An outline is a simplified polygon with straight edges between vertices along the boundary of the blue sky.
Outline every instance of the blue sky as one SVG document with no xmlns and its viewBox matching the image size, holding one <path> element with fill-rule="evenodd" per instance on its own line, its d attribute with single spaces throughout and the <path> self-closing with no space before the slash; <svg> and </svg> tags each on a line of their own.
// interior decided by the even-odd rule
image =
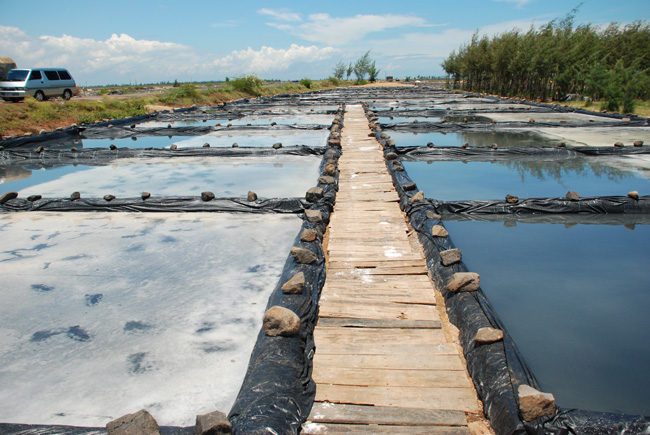
<svg viewBox="0 0 650 435">
<path fill-rule="evenodd" d="M 116 84 L 216 80 L 250 74 L 269 79 L 327 78 L 338 61 L 353 62 L 370 49 L 380 71 L 380 79 L 389 74 L 396 77 L 442 75 L 441 62 L 450 52 L 469 40 L 474 31 L 491 36 L 515 28 L 525 31 L 566 14 L 580 4 L 580 0 L 501 0 L 427 1 L 395 0 L 306 2 L 302 1 L 175 1 L 117 0 L 107 2 L 60 0 L 56 2 L 36 0 L 28 1 L 0 0 L 0 56 L 11 56 L 20 67 L 46 66 L 67 66 L 80 85 Z M 603 25 L 613 22 L 623 24 L 650 19 L 650 0 L 583 0 L 575 22 Z"/>
</svg>

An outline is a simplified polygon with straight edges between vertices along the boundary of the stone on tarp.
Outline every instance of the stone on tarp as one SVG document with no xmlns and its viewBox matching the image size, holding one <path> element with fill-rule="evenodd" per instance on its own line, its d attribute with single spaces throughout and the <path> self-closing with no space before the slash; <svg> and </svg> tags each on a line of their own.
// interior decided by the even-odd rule
<svg viewBox="0 0 650 435">
<path fill-rule="evenodd" d="M 619 141 L 618 141 L 614 143 L 614 146 L 617 147 L 624 147 L 624 143 Z"/>
<path fill-rule="evenodd" d="M 324 184 L 334 184 L 336 181 L 334 177 L 327 175 L 325 175 L 318 178 L 318 182 Z"/>
<path fill-rule="evenodd" d="M 575 201 L 579 200 L 580 196 L 580 194 L 574 191 L 568 191 L 566 195 L 566 198 L 571 201 Z"/>
<path fill-rule="evenodd" d="M 305 229 L 301 234 L 300 239 L 301 237 L 301 241 L 307 242 L 311 242 L 317 239 L 318 237 L 318 233 L 316 230 L 312 229 Z"/>
<path fill-rule="evenodd" d="M 257 194 L 255 192 L 251 191 L 249 191 L 247 195 L 248 202 L 249 201 L 256 201 L 258 198 Z"/>
<path fill-rule="evenodd" d="M 215 411 L 210 413 L 196 416 L 196 422 L 194 430 L 194 435 L 224 435 L 232 433 L 232 424 L 229 422 L 225 413 L 219 411 Z"/>
<path fill-rule="evenodd" d="M 28 201 L 33 202 L 37 201 L 41 199 L 42 199 L 42 195 L 34 194 L 36 195 L 30 195 L 27 199 Z"/>
<path fill-rule="evenodd" d="M 402 185 L 402 189 L 405 191 L 412 191 L 416 189 L 417 187 L 416 183 L 412 182 L 409 182 Z"/>
<path fill-rule="evenodd" d="M 136 413 L 124 415 L 106 424 L 106 428 L 109 435 L 159 435 L 159 427 L 156 421 L 149 412 L 143 409 Z"/>
<path fill-rule="evenodd" d="M 389 160 L 394 160 L 398 158 L 398 155 L 394 152 L 390 152 L 386 154 L 386 159 Z"/>
<path fill-rule="evenodd" d="M 494 143 L 491 145 L 491 149 L 495 150 L 498 149 L 498 145 L 497 143 Z"/>
<path fill-rule="evenodd" d="M 505 198 L 506 202 L 509 203 L 518 203 L 519 199 L 517 196 L 512 196 L 514 195 L 507 194 Z"/>
<path fill-rule="evenodd" d="M 412 204 L 416 202 L 423 201 L 424 199 L 424 195 L 423 191 L 418 191 L 414 196 L 410 198 L 410 203 L 412 203 Z"/>
<path fill-rule="evenodd" d="M 544 393 L 539 391 L 528 385 L 523 384 L 518 387 L 519 405 L 522 416 L 525 421 L 531 421 L 547 415 L 552 415 L 555 411 L 555 400 L 553 395 L 549 393 Z"/>
<path fill-rule="evenodd" d="M 232 148 L 238 148 L 239 146 L 239 144 L 235 142 L 235 143 L 232 144 Z"/>
<path fill-rule="evenodd" d="M 489 327 L 479 328 L 473 340 L 475 343 L 482 344 L 489 344 L 497 342 L 503 340 L 504 334 L 502 330 L 494 328 Z"/>
<path fill-rule="evenodd" d="M 269 309 L 266 312 L 263 319 L 263 329 L 268 336 L 286 336 L 284 337 L 292 336 L 298 333 L 300 329 L 300 319 L 292 310 L 278 306 L 274 306 Z"/>
<path fill-rule="evenodd" d="M 210 144 L 206 142 L 206 143 L 203 144 L 203 148 L 210 148 Z"/>
<path fill-rule="evenodd" d="M 340 139 L 334 138 L 330 138 L 328 141 L 328 145 L 334 147 L 339 147 L 341 146 L 341 142 Z"/>
<path fill-rule="evenodd" d="M 175 144 L 173 144 L 170 146 L 170 150 L 177 150 L 178 148 L 179 147 Z"/>
<path fill-rule="evenodd" d="M 297 263 L 304 264 L 310 264 L 316 262 L 318 259 L 317 255 L 309 249 L 297 247 L 292 247 L 290 252 L 292 256 Z"/>
<path fill-rule="evenodd" d="M 82 197 L 81 196 L 80 192 L 76 191 L 78 192 L 73 192 L 70 197 L 71 202 L 72 201 L 78 200 Z"/>
<path fill-rule="evenodd" d="M 317 223 L 322 221 L 323 219 L 321 211 L 319 210 L 306 209 L 305 212 L 305 217 L 306 215 L 308 221 L 313 223 Z"/>
<path fill-rule="evenodd" d="M 627 196 L 635 200 L 639 200 L 639 192 L 637 191 L 631 191 L 629 192 L 628 192 Z"/>
<path fill-rule="evenodd" d="M 432 228 L 431 232 L 432 236 L 437 237 L 445 237 L 449 236 L 447 231 L 443 226 L 439 225 L 434 225 Z"/>
<path fill-rule="evenodd" d="M 144 200 L 149 199 L 151 197 L 151 193 L 147 192 L 142 192 L 141 194 L 141 198 Z"/>
<path fill-rule="evenodd" d="M 282 291 L 287 294 L 294 294 L 301 293 L 305 284 L 305 277 L 303 272 L 300 272 L 295 275 L 281 287 Z"/>
<path fill-rule="evenodd" d="M 309 202 L 315 202 L 322 198 L 323 196 L 323 189 L 320 187 L 313 187 L 309 189 L 308 189 L 306 193 L 306 200 Z"/>
<path fill-rule="evenodd" d="M 327 163 L 324 168 L 323 171 L 323 175 L 330 176 L 335 176 L 336 174 L 336 167 L 335 165 L 331 163 Z"/>
<path fill-rule="evenodd" d="M 642 140 L 636 140 L 638 141 L 634 141 L 633 146 L 636 147 L 642 147 L 644 143 L 644 141 Z"/>
<path fill-rule="evenodd" d="M 446 287 L 447 290 L 452 292 L 467 291 L 476 291 L 480 286 L 480 276 L 478 273 L 470 272 L 456 272 L 452 277 Z"/>
<path fill-rule="evenodd" d="M 103 197 L 105 201 L 109 202 L 115 199 L 116 197 L 114 195 L 110 194 L 107 194 Z"/>
<path fill-rule="evenodd" d="M 442 216 L 430 210 L 426 210 L 425 213 L 426 217 L 429 219 L 441 219 Z"/>
<path fill-rule="evenodd" d="M 111 149 L 109 150 L 117 150 L 117 146 L 113 144 L 111 144 L 109 148 Z"/>
<path fill-rule="evenodd" d="M 443 266 L 447 266 L 458 263 L 462 260 L 462 254 L 460 249 L 455 248 L 440 252 L 441 259 Z"/>
<path fill-rule="evenodd" d="M 13 191 L 9 191 L 11 192 L 2 193 L 4 194 L 0 195 L 0 204 L 4 204 L 10 200 L 14 199 L 18 197 L 18 193 Z"/>
<path fill-rule="evenodd" d="M 556 145 L 558 147 L 566 147 L 566 143 L 564 142 L 557 142 Z"/>
<path fill-rule="evenodd" d="M 281 143 L 277 142 L 279 143 L 275 143 L 271 146 L 275 149 L 279 149 L 282 148 L 282 143 Z"/>
<path fill-rule="evenodd" d="M 212 200 L 215 199 L 215 195 L 213 192 L 207 191 L 205 191 L 201 193 L 201 200 L 207 202 Z"/>
</svg>

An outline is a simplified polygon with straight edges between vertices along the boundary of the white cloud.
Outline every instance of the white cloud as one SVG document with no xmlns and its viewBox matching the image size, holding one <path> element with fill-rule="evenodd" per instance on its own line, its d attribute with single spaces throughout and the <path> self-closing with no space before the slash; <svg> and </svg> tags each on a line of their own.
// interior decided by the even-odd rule
<svg viewBox="0 0 650 435">
<path fill-rule="evenodd" d="M 533 0 L 492 0 L 498 2 L 503 2 L 512 3 L 516 4 L 517 8 L 523 8 L 523 6 L 531 2 Z"/>
<path fill-rule="evenodd" d="M 294 22 L 298 22 L 302 21 L 300 14 L 290 12 L 283 10 L 275 10 L 266 8 L 262 8 L 257 11 L 258 13 L 271 16 L 272 17 L 284 21 Z"/>
<path fill-rule="evenodd" d="M 262 46 L 260 50 L 254 50 L 250 47 L 245 50 L 234 51 L 229 55 L 215 60 L 212 64 L 228 74 L 251 73 L 263 74 L 272 72 L 288 70 L 293 64 L 303 62 L 315 62 L 331 58 L 337 50 L 331 47 L 320 48 L 315 46 L 301 46 L 296 44 L 292 44 L 289 49 L 277 49 L 270 47 Z"/>
<path fill-rule="evenodd" d="M 342 45 L 362 39 L 367 35 L 374 32 L 380 32 L 387 29 L 402 27 L 432 27 L 423 19 L 415 16 L 395 15 L 390 14 L 384 15 L 359 15 L 341 18 L 333 17 L 326 13 L 310 14 L 307 21 L 296 25 L 289 24 L 267 23 L 271 26 L 290 33 L 309 41 L 323 43 L 330 45 Z"/>
</svg>

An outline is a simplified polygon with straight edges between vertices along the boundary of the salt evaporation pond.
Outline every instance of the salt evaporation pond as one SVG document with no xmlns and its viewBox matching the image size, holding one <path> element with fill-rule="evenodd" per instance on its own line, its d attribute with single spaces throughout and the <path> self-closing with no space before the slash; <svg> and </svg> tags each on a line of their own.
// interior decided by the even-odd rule
<svg viewBox="0 0 650 435">
<path fill-rule="evenodd" d="M 326 125 L 330 125 L 334 119 L 334 115 L 320 114 L 296 114 L 284 115 L 268 114 L 266 115 L 250 115 L 242 117 L 225 117 L 217 119 L 200 119 L 186 120 L 164 121 L 153 120 L 140 123 L 135 126 L 138 128 L 158 128 L 171 126 L 172 128 L 185 127 L 194 127 L 217 126 L 226 126 L 231 123 L 234 126 L 259 125 L 269 125 L 274 122 L 279 125 L 309 124 Z"/>
<path fill-rule="evenodd" d="M 33 213 L 0 215 L 3 245 L 0 258 L 3 287 L 0 299 L 0 422 L 104 426 L 108 421 L 146 407 L 161 425 L 193 426 L 196 415 L 219 409 L 228 413 L 243 380 L 267 302 L 281 274 L 286 257 L 302 222 L 296 216 L 275 215 L 83 213 Z"/>
<path fill-rule="evenodd" d="M 393 117 L 387 116 L 381 116 L 377 118 L 381 124 L 406 123 L 414 123 L 416 120 L 419 124 L 420 122 L 435 123 L 439 123 L 442 119 L 439 117 L 403 117 L 397 116 Z"/>
<path fill-rule="evenodd" d="M 646 374 L 650 363 L 650 317 L 647 312 L 650 302 L 648 289 L 650 256 L 650 225 L 611 225 L 513 224 L 505 225 L 501 222 L 448 222 L 446 224 L 455 246 L 460 248 L 469 270 L 480 274 L 482 288 L 507 328 L 544 391 L 552 393 L 560 407 L 650 416 L 650 377 Z"/>
<path fill-rule="evenodd" d="M 650 194 L 650 171 L 642 172 L 630 164 L 620 164 L 620 159 L 590 159 L 576 158 L 559 161 L 527 160 L 523 159 L 511 160 L 498 160 L 491 162 L 461 161 L 403 162 L 405 168 L 410 177 L 424 193 L 426 197 L 444 201 L 459 200 L 490 200 L 503 199 L 509 194 L 523 198 L 556 197 L 564 197 L 568 191 L 578 192 L 582 197 L 595 196 L 625 196 L 629 192 L 635 190 L 642 195 Z"/>
<path fill-rule="evenodd" d="M 155 196 L 198 196 L 204 191 L 211 191 L 218 197 L 246 197 L 249 191 L 254 191 L 261 197 L 301 197 L 312 186 L 317 176 L 321 158 L 317 156 L 302 156 L 278 155 L 269 156 L 233 158 L 203 157 L 149 158 L 118 159 L 104 166 L 69 165 L 50 168 L 19 167 L 11 171 L 28 177 L 0 183 L 2 191 L 17 191 L 22 198 L 37 194 L 46 197 L 68 196 L 77 190 L 83 197 L 102 197 L 109 193 L 118 197 L 138 197 L 144 190 Z"/>
<path fill-rule="evenodd" d="M 483 132 L 479 131 L 459 132 L 414 132 L 390 130 L 385 131 L 395 143 L 396 147 L 405 146 L 425 146 L 430 142 L 436 146 L 445 147 L 459 147 L 465 143 L 473 147 L 490 147 L 495 143 L 500 147 L 526 147 L 530 146 L 545 147 L 555 146 L 558 140 L 535 132 L 511 131 L 498 131 L 494 132 L 488 131 Z M 573 145 L 573 142 L 567 142 L 567 145 Z"/>
</svg>

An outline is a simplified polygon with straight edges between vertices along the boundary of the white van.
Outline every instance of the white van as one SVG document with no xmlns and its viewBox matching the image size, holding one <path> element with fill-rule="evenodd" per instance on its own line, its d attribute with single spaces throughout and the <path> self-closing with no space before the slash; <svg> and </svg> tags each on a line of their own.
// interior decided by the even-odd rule
<svg viewBox="0 0 650 435">
<path fill-rule="evenodd" d="M 43 101 L 50 97 L 55 97 L 59 96 L 68 101 L 74 95 L 78 94 L 75 82 L 67 70 L 62 68 L 36 68 L 32 69 L 14 69 L 8 72 L 7 80 L 0 82 L 0 96 L 6 101 L 18 101 L 23 100 L 25 96 L 32 96 L 39 101 Z"/>
</svg>

